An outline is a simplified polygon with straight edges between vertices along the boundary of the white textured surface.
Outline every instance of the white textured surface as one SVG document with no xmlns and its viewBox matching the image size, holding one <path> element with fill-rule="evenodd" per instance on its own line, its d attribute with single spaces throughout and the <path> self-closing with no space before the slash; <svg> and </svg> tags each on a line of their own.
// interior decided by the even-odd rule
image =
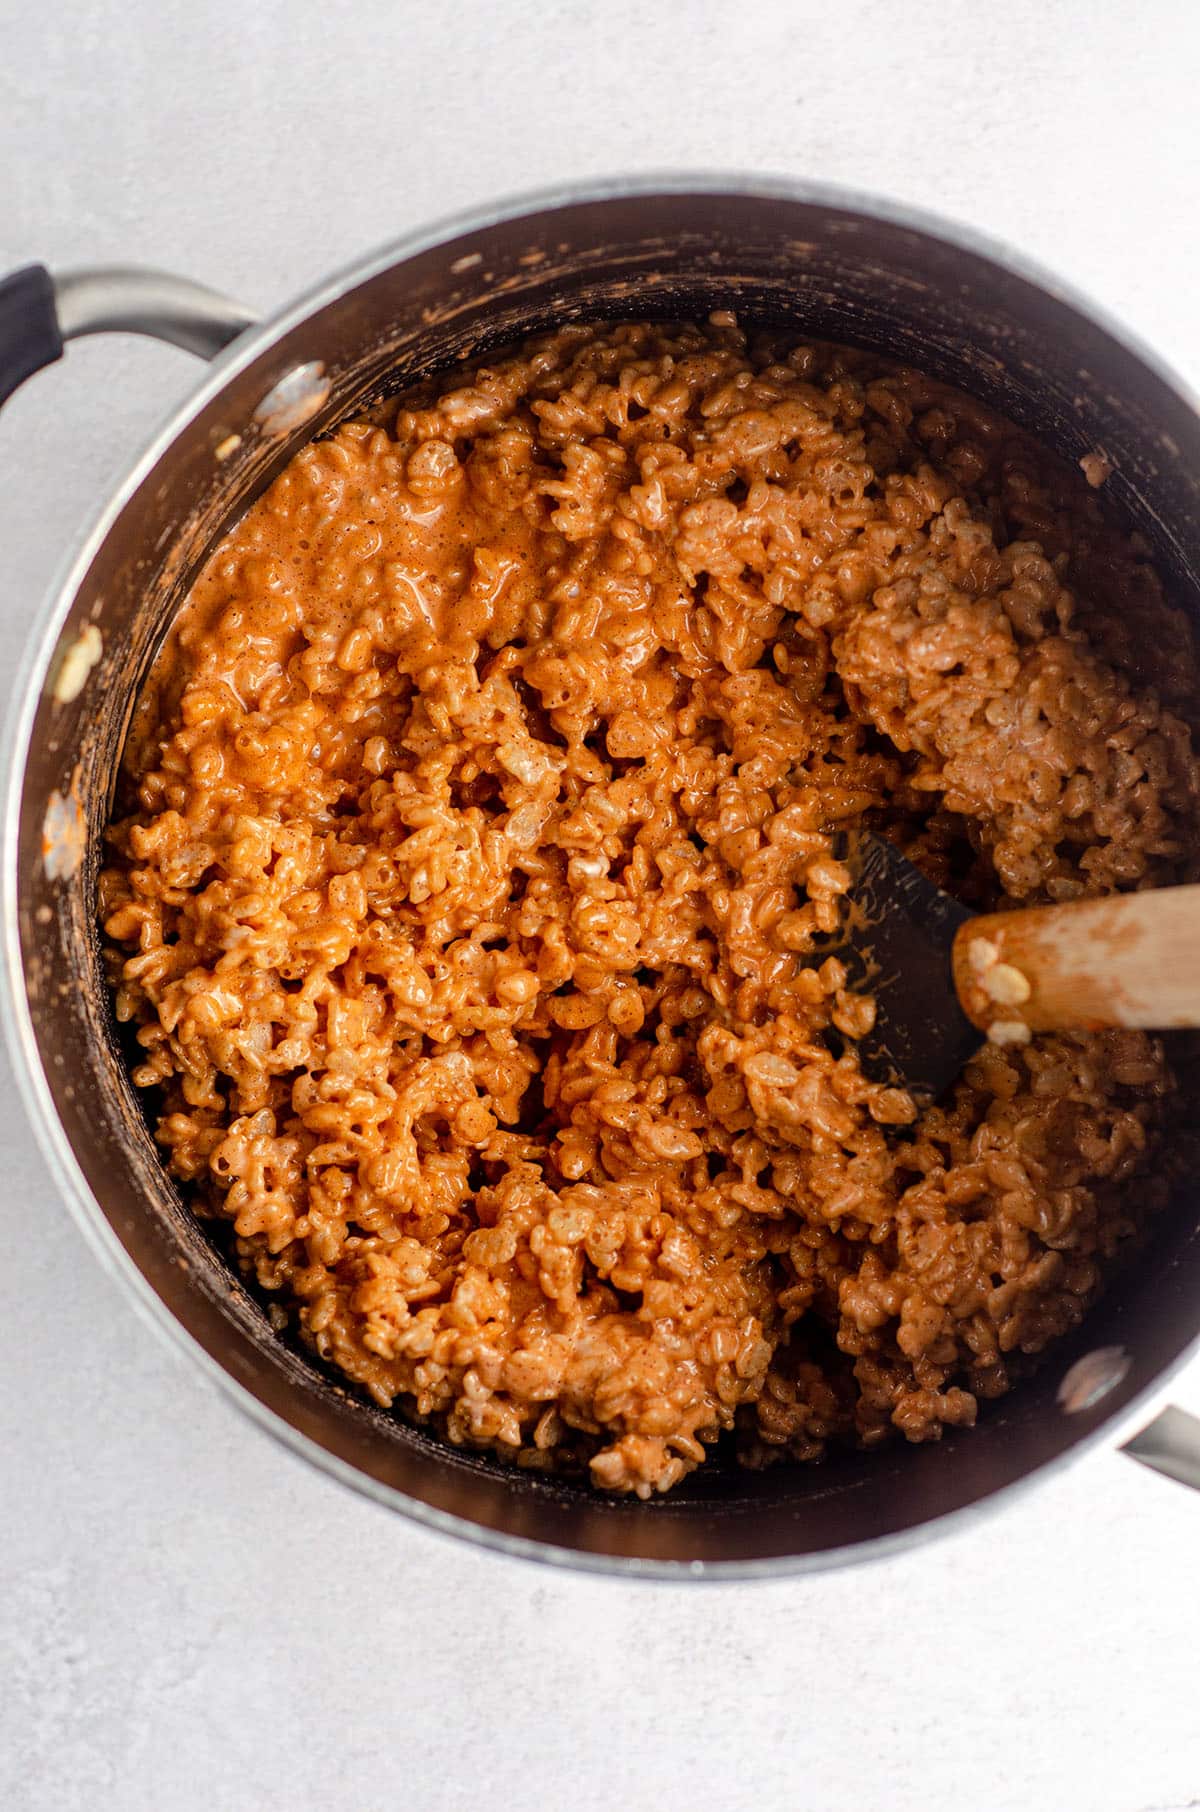
<svg viewBox="0 0 1200 1812">
<path fill-rule="evenodd" d="M 146 1331 L 89 1256 L 56 1197 L 11 1097 L 5 1070 L 5 1358 L 0 1419 L 0 1797 L 16 1812 L 243 1812 L 314 1805 L 326 1812 L 458 1812 L 468 1804 L 837 1812 L 1163 1812 L 1200 1804 L 1196 1640 L 1200 1617 L 1200 1501 L 1111 1454 L 1093 1458 L 973 1531 L 876 1568 L 785 1585 L 693 1590 L 562 1578 L 426 1536 L 314 1475 L 252 1430 Z M 172 265 L 266 304 L 410 224 L 517 187 L 637 166 L 746 167 L 819 175 L 931 205 L 999 233 L 1091 290 L 1200 382 L 1200 141 L 1194 104 L 1200 16 L 1189 0 L 833 4 L 500 0 L 418 6 L 399 0 L 69 0 L 37 6 L 0 3 L 0 264 L 132 260 Z M 21 393 L 0 422 L 0 673 L 6 676 L 61 551 L 126 458 L 195 374 L 185 357 L 143 342 L 90 341 Z M 1200 1371 L 1193 1365 L 1177 1396 L 1200 1408 Z"/>
</svg>

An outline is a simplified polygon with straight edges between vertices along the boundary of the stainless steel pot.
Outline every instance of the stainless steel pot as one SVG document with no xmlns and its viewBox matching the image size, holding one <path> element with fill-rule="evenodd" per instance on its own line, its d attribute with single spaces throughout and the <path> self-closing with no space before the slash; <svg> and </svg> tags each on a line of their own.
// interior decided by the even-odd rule
<svg viewBox="0 0 1200 1812">
<path fill-rule="evenodd" d="M 8 1026 L 25 1100 L 54 1175 L 93 1245 L 143 1307 L 259 1424 L 327 1470 L 422 1523 L 513 1553 L 616 1572 L 708 1577 L 809 1569 L 866 1558 L 935 1531 L 1101 1439 L 1129 1434 L 1200 1331 L 1200 1185 L 1185 1191 L 1076 1337 L 1055 1348 L 1034 1378 L 939 1445 L 758 1474 L 704 1470 L 664 1502 L 609 1502 L 456 1452 L 359 1401 L 273 1334 L 260 1307 L 216 1256 L 160 1166 L 114 1041 L 93 918 L 97 852 L 130 705 L 166 624 L 209 548 L 306 439 L 377 397 L 532 331 L 573 319 L 612 315 L 703 316 L 717 306 L 910 360 L 987 399 L 1074 459 L 1100 448 L 1115 468 L 1109 494 L 1145 535 L 1200 630 L 1200 416 L 1181 385 L 1153 356 L 1046 275 L 954 228 L 877 202 L 807 184 L 751 179 L 670 178 L 577 188 L 458 218 L 387 248 L 265 322 L 209 291 L 152 273 L 110 269 L 50 278 L 37 267 L 0 286 L 0 398 L 75 336 L 112 329 L 150 333 L 212 358 L 210 369 L 108 502 L 60 583 L 19 681 L 8 735 L 2 890 Z M 1200 1422 L 1169 1409 L 1127 1444 L 1145 1462 L 1200 1486 Z"/>
</svg>

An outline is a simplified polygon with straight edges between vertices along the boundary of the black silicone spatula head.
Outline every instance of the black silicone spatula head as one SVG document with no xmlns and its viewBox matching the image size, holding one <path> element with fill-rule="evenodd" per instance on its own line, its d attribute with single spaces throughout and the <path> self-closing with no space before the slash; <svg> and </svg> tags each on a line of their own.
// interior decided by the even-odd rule
<svg viewBox="0 0 1200 1812">
<path fill-rule="evenodd" d="M 849 988 L 874 995 L 876 1009 L 873 1027 L 855 1045 L 864 1072 L 873 1080 L 904 1087 L 921 1100 L 934 1100 L 944 1093 L 984 1038 L 968 1018 L 959 1001 L 952 970 L 952 949 L 956 933 L 972 914 L 927 879 L 893 844 L 867 834 L 853 840 L 843 857 L 853 879 L 843 903 L 842 926 L 832 951 L 846 967 Z"/>
</svg>

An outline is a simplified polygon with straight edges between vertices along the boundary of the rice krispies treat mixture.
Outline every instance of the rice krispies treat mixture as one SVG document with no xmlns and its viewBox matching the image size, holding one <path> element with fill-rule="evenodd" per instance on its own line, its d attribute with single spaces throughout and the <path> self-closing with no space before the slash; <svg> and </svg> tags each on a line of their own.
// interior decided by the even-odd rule
<svg viewBox="0 0 1200 1812">
<path fill-rule="evenodd" d="M 1175 1085 L 1159 1039 L 1136 1032 L 1040 1036 L 1023 1049 L 984 1048 L 946 1101 L 920 1112 L 904 1091 L 864 1080 L 853 1047 L 872 1010 L 820 948 L 847 882 L 832 839 L 863 824 L 892 838 L 941 883 L 977 907 L 1063 899 L 1185 878 L 1200 781 L 1186 721 L 1197 690 L 1192 646 L 1135 543 L 1106 527 L 1090 488 L 976 403 L 860 353 L 745 337 L 721 315 L 712 326 L 570 328 L 303 450 L 211 558 L 141 699 L 100 896 L 120 1019 L 137 1029 L 138 1067 L 166 1160 L 201 1214 L 231 1221 L 239 1260 L 310 1347 L 376 1400 L 529 1468 L 587 1470 L 597 1487 L 646 1495 L 670 1488 L 732 1429 L 744 1458 L 818 1457 L 832 1441 L 929 1440 L 1008 1386 L 1015 1356 L 1034 1353 L 1080 1321 L 1114 1252 L 1163 1199 L 1161 1143 Z"/>
</svg>

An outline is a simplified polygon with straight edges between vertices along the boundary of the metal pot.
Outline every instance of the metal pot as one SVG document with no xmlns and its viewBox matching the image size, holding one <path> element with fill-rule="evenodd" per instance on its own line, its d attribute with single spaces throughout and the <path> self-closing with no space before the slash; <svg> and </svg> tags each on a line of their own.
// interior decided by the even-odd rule
<svg viewBox="0 0 1200 1812">
<path fill-rule="evenodd" d="M 800 1571 L 865 1558 L 937 1530 L 1100 1439 L 1127 1433 L 1200 1332 L 1200 1184 L 1183 1193 L 1075 1337 L 1056 1347 L 1032 1379 L 940 1444 L 763 1473 L 705 1470 L 660 1503 L 612 1502 L 454 1451 L 357 1399 L 273 1333 L 261 1308 L 213 1251 L 160 1165 L 114 1038 L 93 915 L 99 842 L 132 700 L 172 613 L 213 543 L 304 442 L 360 407 L 421 377 L 563 320 L 611 315 L 702 316 L 719 306 L 913 362 L 981 396 L 1075 460 L 1099 448 L 1115 468 L 1109 494 L 1153 545 L 1158 562 L 1200 628 L 1200 418 L 1182 386 L 1154 357 L 1047 276 L 965 233 L 890 206 L 811 185 L 756 179 L 670 178 L 575 188 L 456 219 L 385 249 L 266 322 L 198 286 L 144 272 L 111 269 L 50 278 L 39 267 L 0 284 L 0 398 L 77 335 L 115 329 L 153 334 L 213 358 L 210 369 L 108 502 L 63 578 L 19 679 L 9 735 L 2 888 L 8 1024 L 24 1098 L 54 1174 L 93 1245 L 147 1312 L 263 1427 L 332 1473 L 418 1521 L 512 1553 L 611 1571 L 679 1576 Z M 1169 1409 L 1129 1444 L 1139 1458 L 1200 1486 L 1200 1422 Z"/>
</svg>

